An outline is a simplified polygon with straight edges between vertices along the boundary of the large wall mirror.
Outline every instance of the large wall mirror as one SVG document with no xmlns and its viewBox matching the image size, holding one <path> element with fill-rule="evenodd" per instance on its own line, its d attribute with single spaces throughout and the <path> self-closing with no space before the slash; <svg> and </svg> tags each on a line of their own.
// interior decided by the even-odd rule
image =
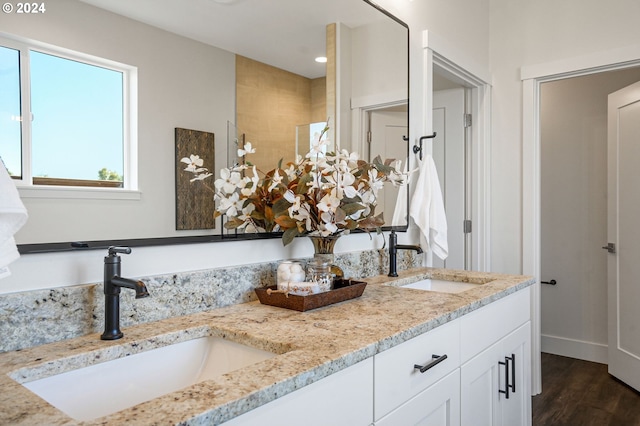
<svg viewBox="0 0 640 426">
<path fill-rule="evenodd" d="M 10 14 L 2 30 L 10 36 L 49 44 L 138 67 L 138 176 L 140 192 L 139 200 L 59 199 L 43 197 L 24 198 L 31 219 L 16 237 L 22 252 L 70 249 L 70 241 L 88 242 L 90 248 L 110 242 L 124 242 L 131 245 L 164 244 L 244 238 L 266 238 L 272 235 L 241 235 L 224 230 L 219 222 L 215 229 L 177 231 L 175 224 L 175 127 L 214 133 L 216 171 L 235 161 L 238 144 L 249 140 L 259 153 L 265 169 L 274 168 L 280 158 L 289 159 L 306 152 L 319 124 L 329 120 L 331 142 L 336 146 L 358 152 L 361 158 L 371 159 L 377 155 L 408 161 L 408 26 L 367 0 L 201 0 L 186 2 L 171 0 L 62 0 L 49 6 L 46 13 L 26 20 Z M 384 210 L 385 226 L 403 230 L 408 226 L 407 205 L 408 187 L 387 189 L 377 208 Z M 321 55 L 329 58 L 325 64 L 314 61 Z"/>
</svg>

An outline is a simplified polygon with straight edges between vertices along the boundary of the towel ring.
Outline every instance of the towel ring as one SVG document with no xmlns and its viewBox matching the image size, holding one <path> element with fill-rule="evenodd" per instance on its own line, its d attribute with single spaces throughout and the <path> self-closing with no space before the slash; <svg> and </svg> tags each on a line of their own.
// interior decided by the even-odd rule
<svg viewBox="0 0 640 426">
<path fill-rule="evenodd" d="M 414 144 L 413 148 L 413 152 L 414 154 L 418 154 L 419 152 L 419 158 L 422 162 L 423 156 L 423 151 L 422 153 L 423 145 L 423 140 L 426 139 L 431 139 L 436 137 L 437 136 L 437 132 L 433 132 L 433 134 L 428 136 L 423 136 L 419 138 L 419 146 Z"/>
</svg>

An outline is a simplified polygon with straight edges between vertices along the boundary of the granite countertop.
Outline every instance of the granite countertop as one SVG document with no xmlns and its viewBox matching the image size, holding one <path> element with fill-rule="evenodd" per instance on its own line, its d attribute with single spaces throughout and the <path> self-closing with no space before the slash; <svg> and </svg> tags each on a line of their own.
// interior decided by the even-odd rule
<svg viewBox="0 0 640 426">
<path fill-rule="evenodd" d="M 52 425 L 80 424 L 35 395 L 16 381 L 27 382 L 95 363 L 98 359 L 104 361 L 162 346 L 204 336 L 217 336 L 280 354 L 273 358 L 189 387 L 84 424 L 218 424 L 343 369 L 534 283 L 533 277 L 427 268 L 418 268 L 401 272 L 397 279 L 381 276 L 364 279 L 368 284 L 363 295 L 356 299 L 305 312 L 294 311 L 250 302 L 190 315 L 124 328 L 125 338 L 110 342 L 99 340 L 99 333 L 0 355 L 0 424 L 25 425 L 43 424 Z M 451 294 L 399 288 L 397 286 L 428 277 L 449 280 L 485 284 L 461 293 Z"/>
</svg>

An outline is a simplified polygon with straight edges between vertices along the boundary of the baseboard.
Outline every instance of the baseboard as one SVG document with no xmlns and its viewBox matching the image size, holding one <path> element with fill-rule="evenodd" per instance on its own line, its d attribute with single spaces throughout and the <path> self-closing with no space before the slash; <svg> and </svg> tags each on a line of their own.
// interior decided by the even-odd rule
<svg viewBox="0 0 640 426">
<path fill-rule="evenodd" d="M 604 364 L 608 364 L 608 346 L 605 344 L 583 341 L 561 337 L 546 335 L 541 335 L 541 351 L 543 352 Z"/>
</svg>

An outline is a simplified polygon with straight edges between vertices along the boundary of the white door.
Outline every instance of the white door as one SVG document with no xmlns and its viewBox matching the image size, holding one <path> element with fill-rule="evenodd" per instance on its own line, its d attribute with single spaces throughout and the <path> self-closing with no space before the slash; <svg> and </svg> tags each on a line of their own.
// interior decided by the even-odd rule
<svg viewBox="0 0 640 426">
<path fill-rule="evenodd" d="M 640 81 L 609 95 L 608 114 L 608 243 L 615 244 L 615 252 L 610 251 L 608 259 L 608 372 L 640 392 L 640 300 L 640 190 L 640 172 L 638 166 L 640 162 Z"/>
<path fill-rule="evenodd" d="M 457 269 L 469 269 L 467 262 L 467 247 L 471 247 L 466 241 L 468 234 L 464 234 L 463 225 L 466 210 L 465 171 L 465 128 L 464 124 L 465 104 L 465 88 L 460 88 L 436 91 L 433 94 L 433 128 L 437 135 L 434 139 L 429 139 L 433 144 L 433 156 L 441 186 L 447 219 L 448 255 L 447 259 L 443 261 L 434 255 L 433 266 L 442 268 Z"/>
<path fill-rule="evenodd" d="M 400 108 L 400 112 L 394 109 L 388 110 L 375 110 L 370 112 L 370 127 L 371 141 L 369 147 L 369 161 L 373 160 L 373 156 L 380 155 L 382 159 L 403 159 L 402 165 L 404 169 L 408 152 L 408 142 L 403 139 L 408 136 L 407 112 Z M 407 225 L 407 214 L 406 203 L 407 197 L 398 198 L 398 193 L 402 190 L 407 191 L 406 187 L 395 187 L 391 185 L 385 185 L 378 195 L 378 206 L 375 214 L 382 212 L 387 226 L 394 225 L 400 226 Z M 395 223 L 391 223 L 397 207 L 399 215 Z M 396 205 L 402 202 L 402 206 Z"/>
</svg>

